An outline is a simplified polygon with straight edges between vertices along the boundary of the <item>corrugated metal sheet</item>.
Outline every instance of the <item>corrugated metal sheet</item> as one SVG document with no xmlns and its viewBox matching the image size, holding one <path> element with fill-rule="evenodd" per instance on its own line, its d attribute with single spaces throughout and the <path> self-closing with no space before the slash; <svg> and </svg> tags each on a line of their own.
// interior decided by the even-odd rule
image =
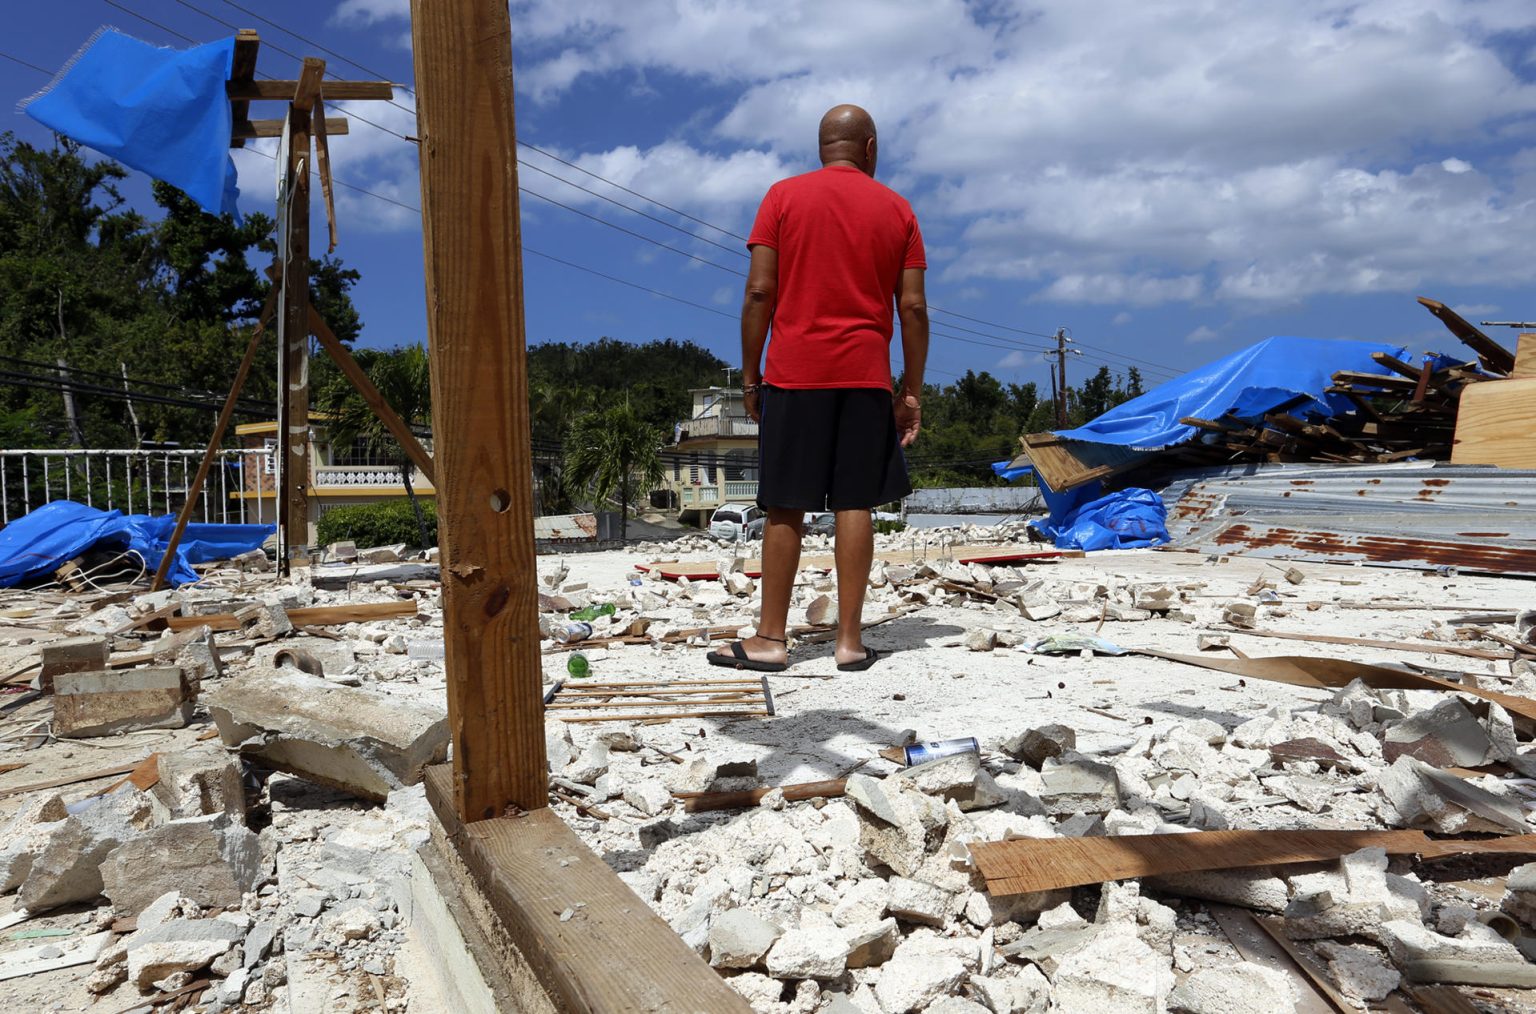
<svg viewBox="0 0 1536 1014">
<path fill-rule="evenodd" d="M 1017 513 L 1041 509 L 1043 502 L 1038 488 L 1030 486 L 1004 486 L 1000 487 L 961 487 L 916 489 L 905 499 L 904 506 L 908 513 L 933 514 L 995 513 Z"/>
<path fill-rule="evenodd" d="M 595 516 L 590 514 L 535 517 L 534 522 L 534 530 L 535 540 L 582 540 L 595 539 L 597 535 L 597 522 Z"/>
<path fill-rule="evenodd" d="M 1421 569 L 1451 566 L 1470 571 L 1536 576 L 1536 471 L 1415 462 L 1380 465 L 1254 465 L 1184 474 L 1161 491 L 1169 510 L 1171 548 L 1238 553 L 1276 559 L 1354 562 Z"/>
</svg>

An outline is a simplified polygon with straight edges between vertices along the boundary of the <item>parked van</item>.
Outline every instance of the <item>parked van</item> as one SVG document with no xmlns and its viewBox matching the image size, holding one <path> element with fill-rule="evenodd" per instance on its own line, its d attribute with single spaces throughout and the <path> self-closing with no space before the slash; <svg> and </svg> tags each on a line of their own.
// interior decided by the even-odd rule
<svg viewBox="0 0 1536 1014">
<path fill-rule="evenodd" d="M 763 512 L 756 505 L 729 503 L 716 509 L 711 518 L 708 531 L 711 536 L 726 541 L 736 541 L 742 538 L 749 525 L 763 516 Z"/>
</svg>

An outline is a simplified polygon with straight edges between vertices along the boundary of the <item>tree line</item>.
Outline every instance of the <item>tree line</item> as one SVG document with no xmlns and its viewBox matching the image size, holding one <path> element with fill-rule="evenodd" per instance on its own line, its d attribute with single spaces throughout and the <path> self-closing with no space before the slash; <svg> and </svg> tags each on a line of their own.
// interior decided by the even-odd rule
<svg viewBox="0 0 1536 1014">
<path fill-rule="evenodd" d="M 254 213 L 241 222 L 204 213 L 175 188 L 153 184 L 154 220 L 128 205 L 119 188 L 128 172 L 112 160 L 91 160 L 67 139 L 39 147 L 0 133 L 0 446 L 15 448 L 126 448 L 172 444 L 196 448 L 206 441 L 238 360 L 271 289 L 264 270 L 275 254 L 274 220 Z M 594 341 L 537 341 L 528 348 L 529 412 L 542 505 L 550 512 L 604 502 L 633 506 L 661 479 L 660 451 L 692 409 L 692 389 L 727 385 L 729 363 L 696 343 L 666 338 L 637 344 L 605 337 Z M 1031 383 L 1005 383 L 986 371 L 970 372 L 951 383 L 924 385 L 924 431 L 908 454 L 915 485 L 980 485 L 996 482 L 989 464 L 1016 455 L 1019 434 L 1054 428 L 1055 404 Z M 361 446 L 397 463 L 409 483 L 408 460 L 325 354 L 317 354 L 310 365 L 315 409 L 328 415 L 332 446 Z M 398 411 L 425 434 L 431 427 L 431 393 L 425 350 L 420 340 L 390 349 L 358 348 L 356 357 Z M 361 276 L 336 257 L 312 261 L 311 300 L 340 339 L 352 346 L 365 326 L 349 295 Z M 1074 426 L 1141 392 L 1142 381 L 1134 367 L 1122 378 L 1105 367 L 1067 391 L 1067 414 Z M 263 343 L 242 397 L 238 419 L 271 418 L 276 401 L 276 336 Z"/>
</svg>

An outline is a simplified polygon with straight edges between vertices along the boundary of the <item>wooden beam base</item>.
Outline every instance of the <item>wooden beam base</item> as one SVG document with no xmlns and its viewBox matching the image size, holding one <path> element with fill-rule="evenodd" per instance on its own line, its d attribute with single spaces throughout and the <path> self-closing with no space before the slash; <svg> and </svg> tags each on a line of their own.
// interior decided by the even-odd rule
<svg viewBox="0 0 1536 1014">
<path fill-rule="evenodd" d="M 567 1011 L 576 1014 L 696 1014 L 749 1014 L 751 1007 L 710 968 L 548 807 L 519 815 L 461 824 L 455 809 L 450 766 L 429 767 L 425 780 L 428 797 L 441 826 L 523 966 L 547 995 L 550 1007 L 532 1005 L 518 1009 Z"/>
</svg>

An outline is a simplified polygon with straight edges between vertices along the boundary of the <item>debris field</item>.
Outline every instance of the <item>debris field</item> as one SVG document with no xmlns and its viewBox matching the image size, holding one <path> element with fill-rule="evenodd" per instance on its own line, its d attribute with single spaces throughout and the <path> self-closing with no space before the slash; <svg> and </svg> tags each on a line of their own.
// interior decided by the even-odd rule
<svg viewBox="0 0 1536 1014">
<path fill-rule="evenodd" d="M 553 807 L 758 1012 L 959 1012 L 1449 1010 L 1448 990 L 1479 1011 L 1520 1011 L 1536 1006 L 1536 845 L 1527 822 L 1536 806 L 1536 668 L 1525 580 L 1159 551 L 1043 555 L 1010 525 L 880 536 L 865 611 L 866 643 L 887 653 L 865 673 L 836 673 L 827 626 L 836 592 L 826 540 L 809 536 L 796 589 L 789 670 L 762 678 L 705 665 L 704 651 L 750 631 L 758 601 L 750 544 L 723 546 L 702 537 L 539 560 L 545 678 L 553 702 L 546 723 Z M 11 914 L 0 916 L 0 999 L 7 1009 L 224 1009 L 436 1011 L 443 1002 L 413 920 L 432 823 L 421 772 L 448 757 L 436 564 L 379 550 L 276 579 L 259 553 L 208 569 L 201 583 L 161 594 L 115 585 L 8 591 L 1 596 L 0 871 Z M 908 745 L 970 739 L 976 746 L 909 766 Z M 575 613 L 595 628 L 580 644 L 561 641 Z M 1019 563 L 962 563 L 1016 550 Z"/>
</svg>

